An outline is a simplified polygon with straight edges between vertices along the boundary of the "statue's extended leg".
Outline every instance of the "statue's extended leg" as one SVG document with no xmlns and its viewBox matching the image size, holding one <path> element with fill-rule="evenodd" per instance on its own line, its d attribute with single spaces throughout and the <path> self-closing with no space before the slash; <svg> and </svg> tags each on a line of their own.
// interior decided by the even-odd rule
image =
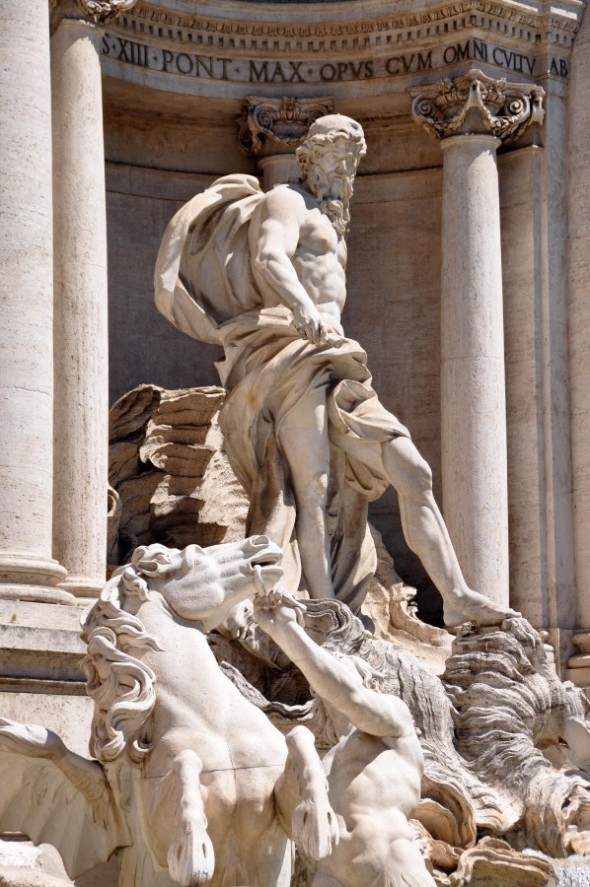
<svg viewBox="0 0 590 887">
<path fill-rule="evenodd" d="M 480 624 L 496 624 L 508 615 L 514 615 L 514 611 L 505 609 L 468 587 L 461 570 L 446 526 L 432 492 L 432 475 L 428 465 L 409 438 L 397 437 L 382 446 L 382 459 L 385 472 L 390 482 L 398 493 L 402 526 L 407 544 L 420 559 L 425 569 L 443 597 L 445 625 L 453 627 L 471 619 Z"/>
<path fill-rule="evenodd" d="M 315 860 L 328 856 L 339 841 L 339 830 L 337 818 L 329 802 L 327 779 L 320 759 L 316 749 L 313 735 L 306 727 L 297 726 L 287 736 L 288 755 L 284 771 L 275 788 L 275 795 L 280 818 L 286 831 L 305 854 Z"/>
<path fill-rule="evenodd" d="M 330 567 L 329 540 L 326 517 L 327 496 L 330 466 L 330 449 L 327 424 L 326 393 L 322 386 L 307 392 L 285 418 L 278 429 L 278 439 L 280 447 L 288 463 L 296 501 L 296 530 L 306 588 L 312 598 L 334 598 Z"/>
<path fill-rule="evenodd" d="M 176 824 L 173 838 L 168 851 L 167 858 L 170 876 L 183 887 L 195 887 L 206 883 L 212 879 L 215 867 L 214 850 L 207 832 L 207 821 L 203 805 L 200 788 L 200 776 L 202 769 L 202 762 L 196 753 L 191 750 L 186 750 L 179 753 L 174 760 L 172 772 L 168 778 L 174 780 L 173 789 L 178 799 L 175 806 Z"/>
</svg>

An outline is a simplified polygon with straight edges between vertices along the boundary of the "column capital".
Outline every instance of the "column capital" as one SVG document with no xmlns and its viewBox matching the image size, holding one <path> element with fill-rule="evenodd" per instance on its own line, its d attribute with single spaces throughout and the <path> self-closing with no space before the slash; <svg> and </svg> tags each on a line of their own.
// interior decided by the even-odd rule
<svg viewBox="0 0 590 887">
<path fill-rule="evenodd" d="M 413 100 L 412 115 L 431 135 L 440 140 L 452 136 L 470 134 L 486 134 L 508 142 L 515 142 L 532 123 L 542 123 L 544 118 L 543 99 L 545 93 L 544 89 L 534 84 L 510 83 L 504 78 L 496 80 L 477 69 L 473 69 L 454 79 L 446 78 L 434 84 L 410 90 Z"/>
<path fill-rule="evenodd" d="M 279 99 L 264 97 L 249 96 L 245 98 L 242 115 L 239 119 L 239 142 L 242 149 L 248 154 L 257 158 L 279 154 L 293 154 L 307 132 L 310 126 L 318 117 L 334 112 L 334 101 L 332 97 L 300 98 L 285 96 Z"/>
<path fill-rule="evenodd" d="M 64 17 L 78 17 L 82 15 L 91 17 L 94 21 L 103 24 L 113 20 L 120 13 L 131 10 L 138 0 L 49 0 L 49 8 L 51 13 L 56 12 Z"/>
</svg>

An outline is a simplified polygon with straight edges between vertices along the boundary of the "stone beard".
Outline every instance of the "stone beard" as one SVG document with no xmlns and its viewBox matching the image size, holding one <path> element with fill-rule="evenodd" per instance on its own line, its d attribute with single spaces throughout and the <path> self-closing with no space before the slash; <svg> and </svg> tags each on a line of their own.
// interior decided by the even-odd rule
<svg viewBox="0 0 590 887">
<path fill-rule="evenodd" d="M 346 234 L 349 226 L 350 216 L 348 204 L 341 200 L 330 198 L 325 198 L 318 201 L 320 210 L 327 217 L 337 233 L 339 238 L 343 238 Z"/>
<path fill-rule="evenodd" d="M 304 171 L 304 182 L 318 201 L 320 210 L 330 221 L 340 239 L 346 235 L 350 222 L 350 202 L 353 192 L 353 179 L 349 176 L 339 176 L 333 175 L 329 181 L 321 167 L 314 163 L 313 153 L 306 173 Z"/>
</svg>

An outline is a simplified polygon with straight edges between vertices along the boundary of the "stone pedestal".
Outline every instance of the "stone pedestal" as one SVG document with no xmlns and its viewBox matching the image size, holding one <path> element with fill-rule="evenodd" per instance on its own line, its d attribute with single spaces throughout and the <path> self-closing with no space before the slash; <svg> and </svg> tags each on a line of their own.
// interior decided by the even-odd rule
<svg viewBox="0 0 590 887">
<path fill-rule="evenodd" d="M 0 6 L 0 151 L 2 158 L 0 177 L 0 264 L 2 268 L 2 360 L 0 370 L 0 458 L 3 493 L 0 508 L 0 597 L 43 600 L 69 599 L 69 595 L 52 588 L 66 577 L 66 570 L 52 557 L 53 414 L 53 318 L 51 108 L 49 73 L 49 29 L 47 0 L 6 0 Z"/>
<path fill-rule="evenodd" d="M 108 446 L 108 362 L 106 218 L 101 76 L 98 46 L 100 31 L 73 9 L 71 16 L 62 18 L 52 36 L 52 69 L 54 192 L 55 377 L 56 385 L 55 418 L 55 484 L 54 551 L 69 572 L 64 588 L 83 596 L 97 594 L 105 580 Z"/>
<path fill-rule="evenodd" d="M 543 91 L 533 86 L 506 84 L 473 69 L 464 76 L 413 92 L 415 118 L 440 140 L 444 151 L 443 173 L 442 271 L 441 294 L 441 396 L 443 503 L 446 521 L 468 583 L 504 606 L 509 604 L 508 520 L 505 382 L 499 198 L 496 151 L 502 140 L 516 139 L 531 122 L 542 119 L 541 103 Z"/>
</svg>

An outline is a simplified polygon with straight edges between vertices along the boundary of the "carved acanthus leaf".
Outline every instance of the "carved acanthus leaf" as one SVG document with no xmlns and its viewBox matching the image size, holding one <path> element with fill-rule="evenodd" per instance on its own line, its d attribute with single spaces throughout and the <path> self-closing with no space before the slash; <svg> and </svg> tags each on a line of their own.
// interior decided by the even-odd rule
<svg viewBox="0 0 590 887">
<path fill-rule="evenodd" d="M 84 14 L 91 16 L 103 23 L 111 21 L 120 13 L 131 10 L 135 5 L 138 0 L 76 0 L 77 4 Z"/>
<path fill-rule="evenodd" d="M 508 83 L 505 78 L 497 80 L 489 77 L 479 70 L 474 69 L 455 79 L 446 78 L 436 84 L 411 91 L 413 99 L 412 113 L 415 120 L 422 124 L 429 133 L 440 139 L 459 134 L 489 134 L 508 142 L 517 140 L 532 123 L 542 123 L 544 118 L 543 99 L 546 91 L 534 84 Z"/>
<path fill-rule="evenodd" d="M 310 99 L 299 99 L 292 96 L 284 96 L 280 99 L 264 98 L 250 96 L 245 99 L 244 109 L 239 121 L 240 125 L 239 138 L 240 145 L 245 152 L 256 157 L 266 154 L 293 153 L 306 134 L 310 126 L 317 118 L 330 113 L 335 109 L 332 97 L 321 97 Z"/>
</svg>

